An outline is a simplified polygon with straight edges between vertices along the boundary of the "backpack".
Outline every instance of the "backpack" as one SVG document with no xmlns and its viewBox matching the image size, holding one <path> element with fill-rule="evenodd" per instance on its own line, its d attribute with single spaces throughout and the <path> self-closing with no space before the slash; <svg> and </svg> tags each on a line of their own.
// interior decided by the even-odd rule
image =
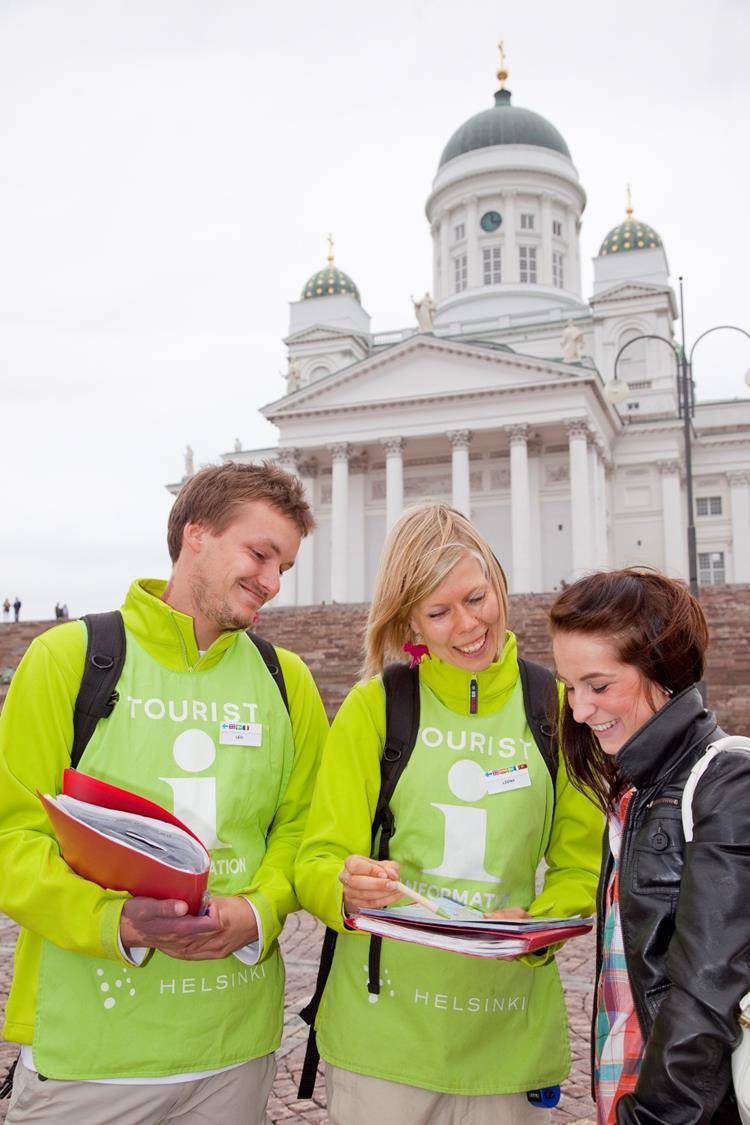
<svg viewBox="0 0 750 1125">
<path fill-rule="evenodd" d="M 71 768 L 76 768 L 98 722 L 111 714 L 120 696 L 115 688 L 124 664 L 126 643 L 124 625 L 120 611 L 114 611 L 87 615 L 82 618 L 87 628 L 87 647 L 84 671 L 74 710 L 74 734 L 71 752 Z M 276 683 L 287 711 L 289 704 L 283 676 L 274 647 L 271 643 L 248 629 L 247 634 L 258 649 L 268 670 Z"/>
<path fill-rule="evenodd" d="M 406 767 L 417 738 L 420 718 L 419 678 L 418 668 L 394 661 L 385 668 L 383 678 L 386 700 L 386 734 L 381 763 L 381 786 L 372 826 L 371 853 L 377 848 L 377 860 L 388 859 L 390 840 L 396 828 L 390 802 L 400 777 Z M 542 666 L 518 657 L 518 661 L 526 718 L 551 777 L 554 792 L 558 760 L 553 718 L 557 707 L 556 681 L 552 672 Z M 298 1098 L 310 1098 L 313 1094 L 319 1058 L 314 1024 L 333 961 L 338 932 L 326 927 L 323 941 L 314 995 L 299 1016 L 311 1027 L 298 1090 Z M 380 962 L 382 938 L 373 934 L 370 939 L 367 990 L 375 996 L 380 990 Z"/>
</svg>

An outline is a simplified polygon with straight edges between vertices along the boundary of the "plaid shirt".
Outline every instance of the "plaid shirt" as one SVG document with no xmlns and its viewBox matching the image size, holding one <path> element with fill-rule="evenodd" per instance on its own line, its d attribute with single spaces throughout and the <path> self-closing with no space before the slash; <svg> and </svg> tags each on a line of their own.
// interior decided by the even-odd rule
<svg viewBox="0 0 750 1125">
<path fill-rule="evenodd" d="M 608 827 L 610 847 L 614 863 L 607 894 L 607 904 L 603 940 L 603 959 L 598 985 L 595 1042 L 595 1085 L 597 1101 L 597 1125 L 616 1125 L 616 1103 L 621 1096 L 634 1090 L 637 1081 L 644 1049 L 644 1044 L 635 1009 L 625 963 L 619 905 L 619 873 L 622 833 L 629 801 L 635 790 L 631 789 L 621 797 L 618 810 L 610 815 Z"/>
</svg>

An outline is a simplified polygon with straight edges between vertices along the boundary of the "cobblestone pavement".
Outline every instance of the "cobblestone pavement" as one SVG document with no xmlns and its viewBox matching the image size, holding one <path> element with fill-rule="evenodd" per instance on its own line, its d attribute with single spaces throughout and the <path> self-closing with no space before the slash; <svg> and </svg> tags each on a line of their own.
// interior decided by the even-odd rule
<svg viewBox="0 0 750 1125">
<path fill-rule="evenodd" d="M 313 990 L 322 927 L 306 913 L 299 913 L 288 919 L 281 941 L 287 969 L 287 990 L 283 1040 L 278 1052 L 278 1072 L 269 1108 L 270 1120 L 274 1123 L 304 1122 L 313 1125 L 327 1122 L 324 1085 L 319 1077 L 313 1101 L 300 1102 L 296 1097 L 296 1088 L 303 1057 L 307 1030 L 298 1014 Z M 560 1104 L 552 1114 L 552 1125 L 593 1125 L 593 1108 L 588 1087 L 588 1046 L 592 991 L 593 935 L 570 941 L 558 956 L 570 1019 L 573 1060 L 572 1074 L 564 1086 Z M 0 914 L 0 1006 L 4 1009 L 9 987 L 16 927 Z M 0 1073 L 4 1073 L 16 1053 L 15 1045 L 0 1042 Z M 0 1124 L 6 1120 L 7 1100 L 0 1103 Z"/>
</svg>

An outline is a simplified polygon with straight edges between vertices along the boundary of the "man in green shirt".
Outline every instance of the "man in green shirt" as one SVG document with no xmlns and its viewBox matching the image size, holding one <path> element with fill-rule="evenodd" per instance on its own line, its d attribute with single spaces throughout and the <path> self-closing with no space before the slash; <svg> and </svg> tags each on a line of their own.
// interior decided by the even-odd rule
<svg viewBox="0 0 750 1125">
<path fill-rule="evenodd" d="M 61 625 L 33 641 L 13 679 L 0 724 L 0 909 L 22 925 L 3 1034 L 22 1045 L 7 1123 L 73 1121 L 150 1125 L 165 1122 L 263 1125 L 283 1021 L 283 966 L 276 941 L 288 913 L 299 908 L 292 883 L 293 865 L 328 724 L 309 669 L 292 652 L 277 650 L 289 702 L 288 710 L 259 652 L 245 631 L 279 587 L 313 521 L 300 482 L 276 466 L 226 465 L 201 471 L 186 483 L 169 514 L 168 542 L 173 568 L 169 581 L 134 581 L 121 610 L 127 643 L 113 713 L 99 722 L 80 760 L 81 771 L 141 794 L 175 812 L 202 839 L 211 854 L 210 903 L 205 916 L 188 916 L 185 902 L 129 896 L 82 879 L 65 863 L 36 792 L 59 794 L 73 739 L 73 712 L 86 658 L 86 628 L 80 620 Z"/>
</svg>

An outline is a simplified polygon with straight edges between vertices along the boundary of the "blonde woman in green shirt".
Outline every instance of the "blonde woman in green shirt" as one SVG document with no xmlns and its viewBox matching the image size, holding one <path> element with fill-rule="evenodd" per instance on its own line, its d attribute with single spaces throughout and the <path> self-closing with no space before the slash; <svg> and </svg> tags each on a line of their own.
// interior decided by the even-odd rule
<svg viewBox="0 0 750 1125">
<path fill-rule="evenodd" d="M 294 874 L 301 903 L 339 933 L 334 961 L 317 1020 L 318 1047 L 325 1062 L 330 1125 L 367 1125 L 387 1119 L 392 1125 L 491 1125 L 543 1124 L 547 1112 L 529 1104 L 526 1092 L 561 1082 L 569 1072 L 570 1055 L 562 988 L 551 950 L 512 960 L 481 960 L 400 942 L 382 943 L 379 994 L 368 993 L 368 937 L 345 931 L 343 914 L 394 903 L 403 897 L 393 884 L 396 878 L 427 895 L 446 894 L 489 913 L 546 915 L 589 914 L 593 910 L 602 826 L 600 813 L 570 783 L 561 761 L 554 782 L 531 733 L 524 709 L 515 636 L 507 630 L 507 591 L 503 572 L 487 543 L 464 516 L 443 504 L 427 504 L 403 514 L 385 544 L 368 623 L 364 678 L 346 698 L 330 732 Z M 387 861 L 371 859 L 371 829 L 380 787 L 380 763 L 386 732 L 383 669 L 388 661 L 404 657 L 404 648 L 422 658 L 419 664 L 420 725 L 413 753 L 390 802 L 396 823 Z M 500 793 L 487 792 L 486 771 L 522 763 L 527 783 Z M 537 894 L 534 878 L 542 859 L 547 865 L 543 888 Z"/>
</svg>

